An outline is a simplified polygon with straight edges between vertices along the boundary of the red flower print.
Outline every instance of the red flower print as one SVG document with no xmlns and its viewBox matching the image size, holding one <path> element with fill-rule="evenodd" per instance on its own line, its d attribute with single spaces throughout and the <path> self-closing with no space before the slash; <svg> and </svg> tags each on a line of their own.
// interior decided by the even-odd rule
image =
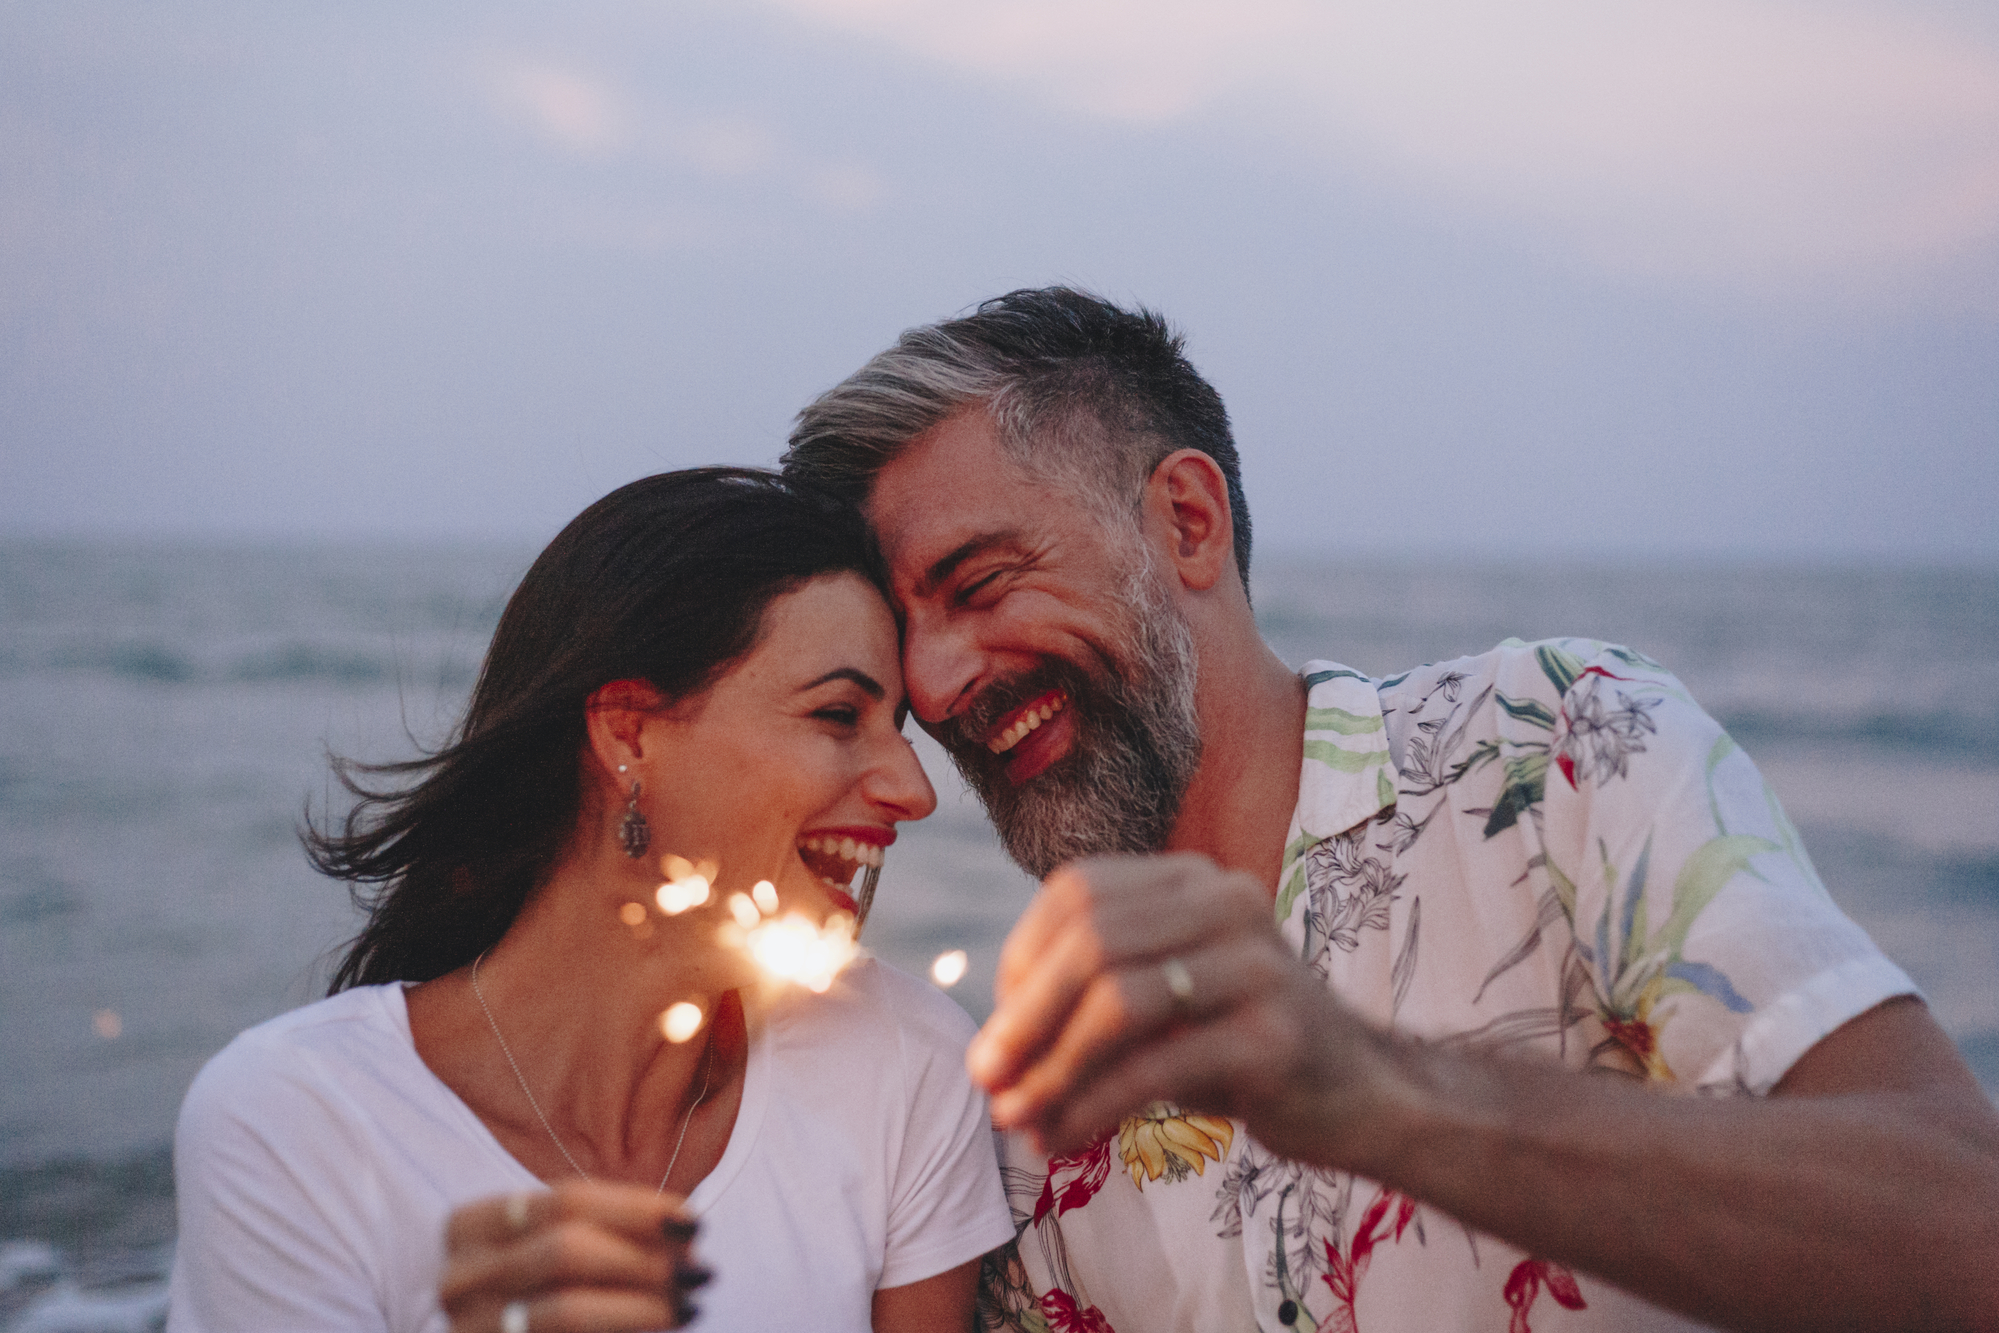
<svg viewBox="0 0 1999 1333">
<path fill-rule="evenodd" d="M 1329 1271 L 1322 1278 L 1332 1290 L 1338 1304 L 1319 1324 L 1315 1333 L 1358 1333 L 1355 1306 L 1358 1287 L 1370 1264 L 1373 1249 L 1383 1241 L 1399 1241 L 1417 1207 L 1415 1199 L 1383 1190 L 1371 1204 L 1356 1229 L 1349 1254 L 1343 1256 L 1331 1241 L 1325 1243 Z M 1391 1204 L 1396 1210 L 1392 1222 L 1386 1218 Z"/>
<path fill-rule="evenodd" d="M 1114 1333 L 1114 1329 L 1095 1306 L 1078 1306 L 1075 1298 L 1065 1291 L 1057 1289 L 1046 1293 L 1040 1300 L 1041 1311 L 1052 1333 Z"/>
<path fill-rule="evenodd" d="M 1057 1216 L 1087 1203 L 1105 1184 L 1112 1162 L 1111 1135 L 1107 1134 L 1078 1154 L 1050 1158 L 1048 1175 L 1035 1205 L 1033 1223 L 1037 1225 L 1052 1212 Z"/>
<path fill-rule="evenodd" d="M 1504 1287 L 1504 1298 L 1513 1311 L 1508 1333 L 1532 1333 L 1528 1315 L 1543 1286 L 1559 1305 L 1571 1310 L 1586 1309 L 1586 1304 L 1573 1273 L 1565 1268 L 1545 1260 L 1529 1259 L 1514 1267 Z"/>
</svg>

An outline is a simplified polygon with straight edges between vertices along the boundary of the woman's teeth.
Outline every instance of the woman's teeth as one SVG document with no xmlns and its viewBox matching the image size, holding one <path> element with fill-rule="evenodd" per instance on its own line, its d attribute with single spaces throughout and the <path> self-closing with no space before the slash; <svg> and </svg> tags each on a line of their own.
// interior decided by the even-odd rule
<svg viewBox="0 0 1999 1333">
<path fill-rule="evenodd" d="M 1066 696 L 1058 695 L 1034 708 L 1030 709 L 997 737 L 988 742 L 988 749 L 995 754 L 1001 754 L 1010 750 L 1023 738 L 1061 710 L 1066 702 Z"/>
<path fill-rule="evenodd" d="M 884 861 L 884 849 L 874 844 L 856 841 L 852 838 L 808 837 L 800 840 L 799 847 L 803 851 L 836 857 L 847 862 L 863 866 L 880 867 Z"/>
</svg>

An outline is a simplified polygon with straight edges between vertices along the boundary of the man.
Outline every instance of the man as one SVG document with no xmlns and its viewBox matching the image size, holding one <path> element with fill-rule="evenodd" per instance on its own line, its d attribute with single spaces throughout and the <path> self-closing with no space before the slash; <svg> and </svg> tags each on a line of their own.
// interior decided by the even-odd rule
<svg viewBox="0 0 1999 1333">
<path fill-rule="evenodd" d="M 1004 1128 L 1019 1241 L 990 1271 L 987 1318 L 999 1326 L 1059 1330 L 1683 1328 L 1682 1316 L 1737 1328 L 1999 1328 L 1999 1118 L 1901 972 L 1830 904 L 1761 776 L 1663 668 L 1630 650 L 1579 641 L 1518 645 L 1376 682 L 1330 662 L 1291 671 L 1260 641 L 1248 601 L 1250 530 L 1225 410 L 1158 317 L 1057 288 L 1009 294 L 965 318 L 915 330 L 802 412 L 784 466 L 861 504 L 879 537 L 906 626 L 905 673 L 913 710 L 980 792 L 1012 856 L 1046 882 L 1001 957 L 998 1008 L 967 1056 Z M 1380 502 L 1357 467 L 1328 473 L 1326 509 Z"/>
</svg>

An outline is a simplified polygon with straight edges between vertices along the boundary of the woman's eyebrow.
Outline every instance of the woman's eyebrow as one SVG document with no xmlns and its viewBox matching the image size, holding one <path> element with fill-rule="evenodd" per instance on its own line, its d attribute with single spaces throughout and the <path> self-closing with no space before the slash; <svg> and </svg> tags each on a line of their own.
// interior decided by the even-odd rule
<svg viewBox="0 0 1999 1333">
<path fill-rule="evenodd" d="M 826 673 L 800 687 L 800 692 L 807 691 L 832 681 L 844 679 L 852 682 L 873 698 L 879 700 L 885 697 L 886 691 L 884 686 L 872 677 L 854 667 L 842 667 Z"/>
</svg>

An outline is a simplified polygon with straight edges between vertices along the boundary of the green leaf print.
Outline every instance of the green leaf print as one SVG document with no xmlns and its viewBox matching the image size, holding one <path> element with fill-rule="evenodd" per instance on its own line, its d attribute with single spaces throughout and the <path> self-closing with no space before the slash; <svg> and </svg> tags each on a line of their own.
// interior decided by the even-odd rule
<svg viewBox="0 0 1999 1333">
<path fill-rule="evenodd" d="M 1734 874 L 1748 868 L 1749 858 L 1768 852 L 1782 850 L 1779 845 L 1763 838 L 1747 835 L 1724 835 L 1707 841 L 1686 860 L 1675 882 L 1672 911 L 1661 933 L 1661 941 L 1669 945 L 1676 958 L 1695 919 Z"/>
<path fill-rule="evenodd" d="M 1545 779 L 1550 760 L 1546 752 L 1535 752 L 1515 756 L 1504 763 L 1505 782 L 1500 797 L 1492 808 L 1482 835 L 1488 839 L 1515 825 L 1522 814 L 1542 800 L 1545 794 Z"/>
<path fill-rule="evenodd" d="M 1304 743 L 1305 758 L 1316 760 L 1337 772 L 1358 773 L 1371 766 L 1385 764 L 1389 759 L 1388 750 L 1351 751 L 1343 749 L 1333 742 L 1307 739 Z"/>
<path fill-rule="evenodd" d="M 1585 663 L 1580 658 L 1557 645 L 1543 644 L 1536 647 L 1535 656 L 1547 677 L 1560 695 L 1566 695 L 1585 668 Z"/>
<path fill-rule="evenodd" d="M 1344 735 L 1364 734 L 1384 730 L 1384 720 L 1379 713 L 1370 715 L 1358 714 L 1336 707 L 1308 708 L 1304 728 L 1304 732 L 1329 731 Z"/>
<path fill-rule="evenodd" d="M 1502 693 L 1496 693 L 1496 702 L 1510 716 L 1548 730 L 1553 730 L 1556 720 L 1554 712 L 1536 699 L 1516 700 Z"/>
</svg>

